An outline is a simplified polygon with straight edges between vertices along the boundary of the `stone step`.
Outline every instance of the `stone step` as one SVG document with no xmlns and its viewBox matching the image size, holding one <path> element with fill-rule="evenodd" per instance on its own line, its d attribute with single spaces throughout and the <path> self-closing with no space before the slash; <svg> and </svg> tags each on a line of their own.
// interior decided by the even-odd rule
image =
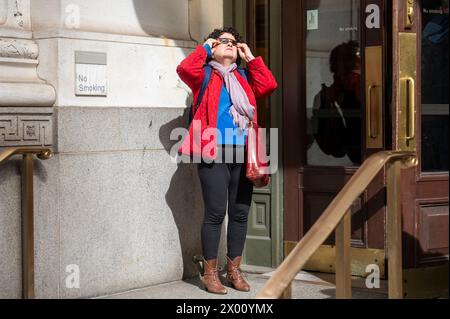
<svg viewBox="0 0 450 319">
<path fill-rule="evenodd" d="M 216 295 L 206 292 L 203 287 L 199 278 L 192 278 L 134 290 L 100 297 L 106 299 L 253 299 L 270 277 L 270 272 L 261 274 L 246 272 L 246 276 L 252 288 L 250 292 L 246 293 L 237 291 L 227 285 L 228 295 Z M 335 299 L 335 288 L 332 284 L 325 281 L 313 280 L 316 277 L 305 277 L 307 274 L 300 274 L 300 277 L 293 281 L 292 290 L 292 295 L 293 299 Z M 358 299 L 382 299 L 387 297 L 383 294 L 370 292 L 366 290 L 353 289 L 353 298 Z M 221 274 L 222 280 L 224 282 L 224 274 Z"/>
</svg>

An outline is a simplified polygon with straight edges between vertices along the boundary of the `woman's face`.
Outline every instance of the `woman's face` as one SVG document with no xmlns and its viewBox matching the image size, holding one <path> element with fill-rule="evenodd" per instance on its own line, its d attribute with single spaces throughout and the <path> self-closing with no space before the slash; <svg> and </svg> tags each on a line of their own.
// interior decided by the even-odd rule
<svg viewBox="0 0 450 319">
<path fill-rule="evenodd" d="M 223 39 L 223 43 L 219 43 L 214 46 L 213 51 L 213 59 L 221 63 L 227 60 L 231 63 L 236 62 L 238 55 L 235 38 L 232 34 L 228 33 L 223 33 L 217 40 L 222 41 Z"/>
</svg>

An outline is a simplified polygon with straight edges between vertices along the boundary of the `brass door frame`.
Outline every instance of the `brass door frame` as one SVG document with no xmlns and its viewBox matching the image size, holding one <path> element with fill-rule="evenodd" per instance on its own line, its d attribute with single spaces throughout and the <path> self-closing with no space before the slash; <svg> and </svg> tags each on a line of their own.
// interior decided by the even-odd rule
<svg viewBox="0 0 450 319">
<path fill-rule="evenodd" d="M 422 172 L 421 163 L 421 81 L 421 8 L 419 0 L 393 1 L 393 26 L 392 31 L 394 56 L 392 64 L 393 72 L 393 117 L 392 121 L 393 133 L 393 147 L 398 150 L 411 150 L 417 153 L 418 165 L 402 172 L 402 187 L 406 190 L 402 194 L 401 200 L 403 219 L 403 245 L 404 287 L 405 297 L 418 298 L 428 298 L 448 295 L 448 261 L 431 264 L 421 264 L 418 259 L 417 251 L 419 243 L 418 230 L 421 226 L 418 222 L 419 210 L 420 205 L 425 204 L 430 206 L 443 205 L 448 206 L 448 173 L 435 173 L 431 174 Z M 425 195 L 426 187 L 431 188 L 433 194 Z"/>
</svg>

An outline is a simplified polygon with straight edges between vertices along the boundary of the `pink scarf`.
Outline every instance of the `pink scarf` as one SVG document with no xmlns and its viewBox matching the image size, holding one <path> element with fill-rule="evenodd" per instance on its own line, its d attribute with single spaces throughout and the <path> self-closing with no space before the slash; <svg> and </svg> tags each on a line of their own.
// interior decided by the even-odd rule
<svg viewBox="0 0 450 319">
<path fill-rule="evenodd" d="M 236 62 L 227 67 L 222 66 L 221 64 L 213 60 L 209 62 L 209 65 L 219 72 L 222 76 L 224 80 L 226 88 L 230 95 L 231 99 L 232 105 L 230 109 L 230 113 L 236 126 L 243 130 L 247 128 L 250 121 L 252 121 L 254 117 L 255 107 L 251 105 L 248 98 L 246 93 L 240 84 L 233 71 L 237 69 Z"/>
</svg>

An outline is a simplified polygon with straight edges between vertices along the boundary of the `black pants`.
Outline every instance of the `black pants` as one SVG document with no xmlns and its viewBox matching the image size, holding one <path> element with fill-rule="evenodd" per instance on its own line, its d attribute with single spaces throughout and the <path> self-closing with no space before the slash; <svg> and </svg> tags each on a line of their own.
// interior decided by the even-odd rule
<svg viewBox="0 0 450 319">
<path fill-rule="evenodd" d="M 204 259 L 208 260 L 217 258 L 222 224 L 225 217 L 228 202 L 228 220 L 227 241 L 228 257 L 232 259 L 242 255 L 246 238 L 248 217 L 253 191 L 253 184 L 245 177 L 246 169 L 246 164 L 237 161 L 225 162 L 224 157 L 220 157 L 220 151 L 218 157 L 222 158 L 222 162 L 204 163 L 198 164 L 198 172 L 202 188 L 203 197 L 205 210 L 201 236 Z M 234 151 L 236 154 L 236 147 Z"/>
</svg>

